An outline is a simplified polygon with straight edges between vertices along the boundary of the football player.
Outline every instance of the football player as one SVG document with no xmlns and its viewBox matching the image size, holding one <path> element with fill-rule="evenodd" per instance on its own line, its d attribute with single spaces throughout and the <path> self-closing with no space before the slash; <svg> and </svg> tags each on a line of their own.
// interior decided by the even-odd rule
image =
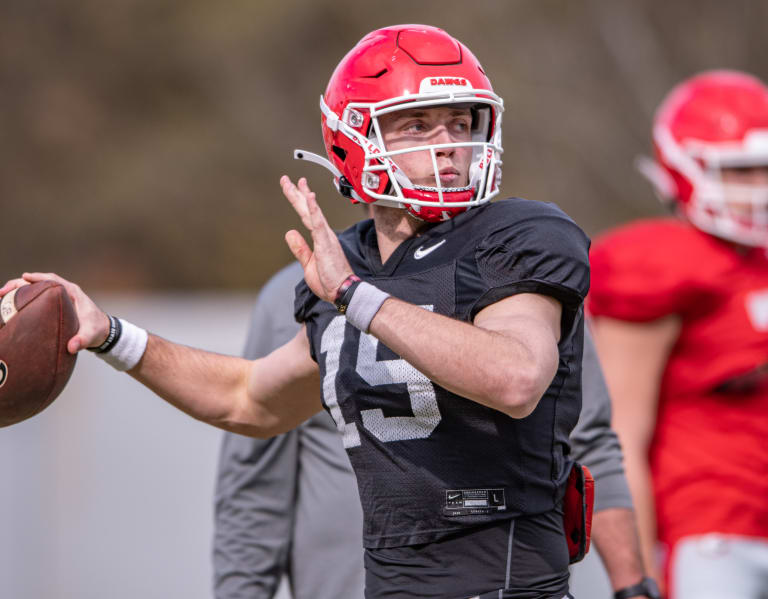
<svg viewBox="0 0 768 599">
<path fill-rule="evenodd" d="M 68 344 L 71 352 L 89 347 L 191 416 L 235 432 L 265 437 L 289 430 L 320 410 L 316 389 L 341 434 L 357 478 L 363 513 L 367 597 L 566 597 L 570 543 L 584 539 L 584 530 L 564 534 L 562 501 L 569 477 L 581 478 L 569 455 L 568 436 L 579 415 L 583 326 L 581 306 L 589 285 L 588 237 L 554 205 L 518 199 L 490 203 L 500 185 L 502 103 L 477 59 L 465 46 L 441 30 L 422 25 L 387 27 L 365 36 L 338 65 L 319 104 L 328 159 L 301 153 L 332 168 L 340 192 L 355 202 L 373 203 L 373 218 L 336 235 L 328 225 L 306 180 L 281 179 L 282 190 L 313 238 L 311 247 L 297 230 L 286 233 L 287 243 L 305 271 L 296 292 L 295 315 L 303 326 L 294 338 L 262 359 L 252 361 L 213 354 L 174 344 L 104 312 L 77 286 L 53 274 L 33 273 L 6 283 L 0 295 L 27 281 L 52 278 L 65 284 L 77 308 L 81 328 Z"/>
<path fill-rule="evenodd" d="M 655 219 L 631 224 L 607 234 L 595 244 L 591 254 L 593 278 L 588 307 L 595 320 L 594 333 L 614 403 L 614 421 L 627 457 L 627 472 L 636 506 L 647 563 L 658 563 L 654 545 L 660 540 L 670 599 L 713 597 L 752 599 L 764 598 L 768 584 L 768 455 L 765 449 L 768 427 L 768 258 L 768 89 L 760 80 L 739 71 L 710 71 L 691 77 L 672 90 L 656 113 L 653 130 L 656 161 L 643 165 L 660 195 L 676 209 L 678 218 Z"/>
<path fill-rule="evenodd" d="M 364 596 L 364 574 L 361 538 L 363 518 L 353 472 L 332 419 L 323 411 L 292 431 L 265 440 L 229 433 L 223 435 L 216 487 L 213 550 L 214 596 L 218 599 L 271 599 L 276 596 L 281 578 L 286 574 L 294 599 L 325 599 Z M 611 403 L 591 337 L 585 326 L 582 368 L 582 411 L 570 437 L 572 457 L 589 468 L 595 479 L 595 498 L 591 542 L 600 555 L 614 591 L 625 593 L 621 597 L 655 597 L 641 592 L 637 584 L 646 584 L 635 523 L 633 506 L 623 469 L 621 448 L 611 425 Z M 300 326 L 293 319 L 292 301 L 295 286 L 303 275 L 300 264 L 294 262 L 271 278 L 260 292 L 252 312 L 244 356 L 251 359 L 265 356 L 294 336 Z M 574 595 L 598 599 L 608 595 L 586 562 L 572 568 L 571 591 Z M 315 559 L 319 553 L 335 564 L 333 576 L 328 576 L 326 562 Z"/>
</svg>

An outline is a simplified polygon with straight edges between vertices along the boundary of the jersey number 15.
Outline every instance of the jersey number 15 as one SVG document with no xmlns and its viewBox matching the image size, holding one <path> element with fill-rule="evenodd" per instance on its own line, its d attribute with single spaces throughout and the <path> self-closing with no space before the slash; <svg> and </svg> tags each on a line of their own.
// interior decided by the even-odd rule
<svg viewBox="0 0 768 599">
<path fill-rule="evenodd" d="M 414 416 L 384 416 L 382 409 L 367 409 L 360 412 L 363 427 L 382 442 L 401 441 L 428 437 L 441 420 L 434 386 L 428 378 L 403 359 L 376 360 L 378 339 L 361 331 L 357 350 L 356 373 L 370 386 L 405 384 Z M 332 319 L 321 337 L 321 353 L 326 354 L 325 361 L 326 373 L 323 380 L 323 394 L 325 402 L 342 436 L 345 449 L 361 445 L 357 422 L 345 422 L 339 403 L 336 380 L 339 370 L 341 350 L 345 335 L 346 317 L 339 315 Z M 433 306 L 422 306 L 431 310 Z"/>
</svg>

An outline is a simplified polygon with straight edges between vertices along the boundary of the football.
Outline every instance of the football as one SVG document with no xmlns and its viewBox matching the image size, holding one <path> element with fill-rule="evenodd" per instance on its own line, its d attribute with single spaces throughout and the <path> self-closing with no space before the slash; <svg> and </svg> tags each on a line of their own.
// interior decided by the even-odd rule
<svg viewBox="0 0 768 599">
<path fill-rule="evenodd" d="M 64 287 L 54 281 L 43 281 L 18 288 L 0 298 L 0 427 L 8 426 L 25 420 L 45 409 L 60 393 L 66 384 L 75 366 L 76 356 L 68 353 L 66 348 L 68 340 L 78 331 L 78 318 Z"/>
</svg>

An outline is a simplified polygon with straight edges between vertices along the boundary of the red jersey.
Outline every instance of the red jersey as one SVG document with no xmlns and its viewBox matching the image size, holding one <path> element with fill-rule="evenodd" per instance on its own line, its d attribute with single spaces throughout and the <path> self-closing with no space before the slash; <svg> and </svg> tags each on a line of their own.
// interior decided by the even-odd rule
<svg viewBox="0 0 768 599">
<path fill-rule="evenodd" d="M 768 537 L 768 374 L 757 369 L 768 362 L 768 259 L 763 249 L 742 249 L 702 232 L 684 222 L 668 219 L 643 221 L 617 229 L 596 241 L 591 252 L 592 284 L 587 306 L 590 314 L 637 322 L 651 321 L 674 313 L 682 319 L 681 332 L 668 360 L 661 383 L 656 428 L 649 455 L 654 485 L 659 539 L 669 546 L 684 536 L 711 532 Z"/>
</svg>

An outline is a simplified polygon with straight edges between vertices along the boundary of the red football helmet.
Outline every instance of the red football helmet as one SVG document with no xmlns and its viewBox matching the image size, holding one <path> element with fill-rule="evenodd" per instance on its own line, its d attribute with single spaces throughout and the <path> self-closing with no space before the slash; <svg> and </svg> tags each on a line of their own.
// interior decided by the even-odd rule
<svg viewBox="0 0 768 599">
<path fill-rule="evenodd" d="M 678 208 L 693 225 L 711 234 L 745 245 L 768 246 L 768 185 L 732 183 L 723 180 L 723 169 L 742 169 L 756 167 L 768 167 L 768 88 L 759 80 L 745 73 L 720 70 L 702 73 L 682 82 L 669 93 L 657 111 L 654 122 L 653 138 L 657 164 L 647 164 L 641 169 L 652 181 L 663 199 L 677 202 Z"/>
<path fill-rule="evenodd" d="M 421 25 L 402 25 L 380 29 L 366 35 L 344 58 L 336 68 L 320 101 L 323 134 L 328 160 L 307 152 L 297 151 L 295 156 L 322 164 L 334 172 L 336 185 L 341 193 L 353 201 L 404 207 L 417 218 L 432 222 L 448 219 L 472 206 L 488 202 L 499 190 L 501 175 L 501 120 L 503 101 L 494 92 L 479 62 L 463 44 L 438 28 Z M 400 110 L 447 105 L 458 105 L 471 108 L 472 118 L 471 142 L 422 145 L 404 150 L 387 151 L 378 120 L 381 115 Z M 443 187 L 438 173 L 435 150 L 458 146 L 472 148 L 468 187 Z M 396 164 L 394 155 L 429 150 L 435 171 L 435 187 L 414 185 Z"/>
</svg>

